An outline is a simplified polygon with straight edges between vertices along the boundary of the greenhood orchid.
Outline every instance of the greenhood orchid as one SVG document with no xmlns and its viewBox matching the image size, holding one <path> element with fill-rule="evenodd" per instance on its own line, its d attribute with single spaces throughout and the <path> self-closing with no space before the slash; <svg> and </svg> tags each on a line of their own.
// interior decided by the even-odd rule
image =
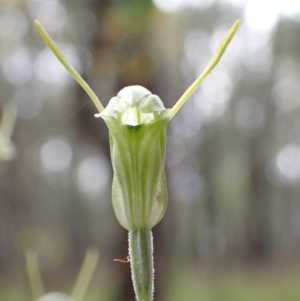
<svg viewBox="0 0 300 301">
<path fill-rule="evenodd" d="M 163 217 L 167 204 L 167 188 L 164 167 L 166 148 L 166 131 L 168 122 L 172 119 L 209 74 L 215 68 L 238 29 L 241 21 L 237 20 L 232 27 L 209 64 L 197 80 L 185 92 L 171 110 L 165 108 L 160 98 L 141 86 L 130 86 L 121 90 L 116 97 L 112 98 L 105 109 L 96 95 L 61 53 L 56 45 L 39 22 L 35 20 L 35 25 L 47 45 L 73 77 L 89 95 L 99 112 L 95 116 L 103 119 L 109 129 L 111 157 L 114 174 L 112 189 L 112 201 L 115 214 L 120 224 L 129 231 L 129 251 L 133 282 L 137 301 L 152 301 L 154 288 L 153 281 L 153 247 L 151 230 Z"/>
</svg>

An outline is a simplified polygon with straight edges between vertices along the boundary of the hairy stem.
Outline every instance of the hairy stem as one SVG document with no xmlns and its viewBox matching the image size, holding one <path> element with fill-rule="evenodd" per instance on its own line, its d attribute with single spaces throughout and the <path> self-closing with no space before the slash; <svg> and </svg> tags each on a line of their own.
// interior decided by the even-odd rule
<svg viewBox="0 0 300 301">
<path fill-rule="evenodd" d="M 153 259 L 153 249 L 152 234 L 151 230 L 141 229 L 135 230 L 129 230 L 129 252 L 131 264 L 131 268 L 133 284 L 137 301 L 151 301 L 153 296 L 154 287 L 153 280 L 154 276 Z"/>
</svg>

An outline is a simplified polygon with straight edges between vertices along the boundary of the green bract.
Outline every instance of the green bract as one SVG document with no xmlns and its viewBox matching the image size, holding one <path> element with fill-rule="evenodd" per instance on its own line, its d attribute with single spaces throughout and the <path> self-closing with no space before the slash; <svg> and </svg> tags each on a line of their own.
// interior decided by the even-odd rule
<svg viewBox="0 0 300 301">
<path fill-rule="evenodd" d="M 121 225 L 128 230 L 137 229 L 150 229 L 158 223 L 162 217 L 165 211 L 167 203 L 167 190 L 164 170 L 164 166 L 166 146 L 166 126 L 169 120 L 171 113 L 171 109 L 165 109 L 160 98 L 141 86 L 131 86 L 123 89 L 119 92 L 117 96 L 112 98 L 107 107 L 100 113 L 95 116 L 103 118 L 109 129 L 110 135 L 110 139 L 111 157 L 114 173 L 112 193 L 112 200 L 115 213 Z"/>
</svg>

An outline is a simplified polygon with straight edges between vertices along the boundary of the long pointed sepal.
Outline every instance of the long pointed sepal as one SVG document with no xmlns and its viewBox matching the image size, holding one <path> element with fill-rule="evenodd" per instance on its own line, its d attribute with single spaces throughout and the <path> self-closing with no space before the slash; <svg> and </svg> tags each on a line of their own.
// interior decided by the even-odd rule
<svg viewBox="0 0 300 301">
<path fill-rule="evenodd" d="M 34 22 L 37 29 L 42 38 L 46 44 L 53 53 L 65 68 L 70 74 L 79 84 L 86 92 L 89 96 L 100 113 L 101 112 L 105 109 L 104 108 L 96 95 L 90 87 L 67 60 L 57 46 L 50 36 L 46 31 L 39 21 L 35 20 Z"/>
<path fill-rule="evenodd" d="M 217 51 L 208 65 L 202 73 L 196 80 L 185 92 L 177 102 L 172 109 L 172 113 L 170 117 L 170 120 L 174 117 L 181 108 L 191 96 L 198 88 L 204 80 L 212 71 L 217 65 L 221 59 L 232 39 L 236 33 L 241 23 L 241 19 L 238 19 L 231 28 L 223 41 L 219 47 Z"/>
</svg>

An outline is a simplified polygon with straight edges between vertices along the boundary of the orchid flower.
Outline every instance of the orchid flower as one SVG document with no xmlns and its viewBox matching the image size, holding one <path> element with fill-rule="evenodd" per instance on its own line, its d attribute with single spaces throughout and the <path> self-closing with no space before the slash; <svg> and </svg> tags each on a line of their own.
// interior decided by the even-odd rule
<svg viewBox="0 0 300 301">
<path fill-rule="evenodd" d="M 99 112 L 95 116 L 103 119 L 109 129 L 111 157 L 114 174 L 112 186 L 112 201 L 115 214 L 120 224 L 129 231 L 129 252 L 134 290 L 138 301 L 152 301 L 154 288 L 153 279 L 153 247 L 151 230 L 163 217 L 167 204 L 167 188 L 164 168 L 166 148 L 166 133 L 167 125 L 209 74 L 215 68 L 238 29 L 241 21 L 237 19 L 207 67 L 199 77 L 186 91 L 171 109 L 166 109 L 158 96 L 154 95 L 144 87 L 138 86 L 131 86 L 123 88 L 116 97 L 112 98 L 105 109 L 95 94 L 88 85 L 69 63 L 40 23 L 35 21 L 36 26 L 42 38 L 65 68 L 82 87 L 91 98 Z"/>
</svg>

